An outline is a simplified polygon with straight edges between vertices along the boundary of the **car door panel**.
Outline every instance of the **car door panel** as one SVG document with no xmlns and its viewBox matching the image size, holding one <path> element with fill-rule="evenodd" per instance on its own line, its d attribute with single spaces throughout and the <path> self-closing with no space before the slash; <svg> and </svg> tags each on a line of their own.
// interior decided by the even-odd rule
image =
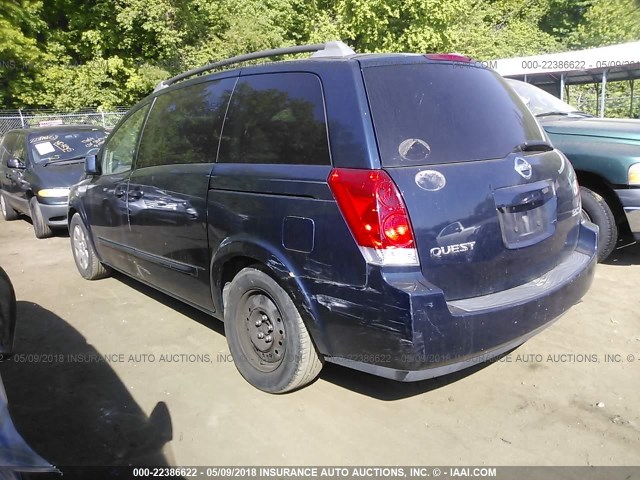
<svg viewBox="0 0 640 480">
<path fill-rule="evenodd" d="M 203 163 L 195 165 L 184 165 L 158 166 L 136 170 L 131 176 L 128 193 L 128 211 L 136 266 L 135 273 L 142 280 L 166 290 L 203 308 L 212 308 L 212 301 L 209 286 L 209 257 L 207 237 L 206 199 L 208 188 L 208 180 L 212 165 Z"/>
<path fill-rule="evenodd" d="M 210 287 L 210 259 L 207 224 L 207 198 L 210 174 L 216 155 L 225 112 L 237 77 L 232 77 L 197 84 L 166 92 L 158 96 L 149 114 L 142 136 L 135 169 L 131 175 L 128 190 L 128 208 L 132 253 L 135 274 L 139 279 L 179 297 L 206 310 L 214 310 Z"/>
<path fill-rule="evenodd" d="M 129 254 L 131 242 L 127 208 L 127 192 L 129 188 L 129 179 L 137 150 L 139 137 L 150 104 L 146 104 L 131 114 L 107 140 L 100 152 L 101 174 L 93 177 L 84 196 L 85 208 L 96 250 L 101 260 L 117 269 L 133 274 L 134 267 Z"/>
<path fill-rule="evenodd" d="M 33 166 L 28 157 L 26 146 L 27 146 L 26 134 L 21 133 L 18 137 L 13 155 L 17 159 L 26 167 L 23 169 L 18 169 L 14 172 L 14 176 L 16 200 L 22 207 L 28 211 L 28 201 L 32 193 L 35 194 L 35 192 L 31 192 L 31 180 L 34 174 L 33 171 Z"/>
<path fill-rule="evenodd" d="M 126 254 L 126 237 L 128 229 L 126 206 L 126 192 L 130 171 L 122 174 L 96 177 L 87 187 L 87 192 L 85 196 L 85 207 L 88 219 L 91 226 L 94 243 L 99 256 L 103 261 L 120 270 L 128 271 L 130 263 Z"/>
<path fill-rule="evenodd" d="M 8 141 L 6 156 L 3 162 L 5 170 L 3 177 L 3 184 L 2 188 L 6 195 L 6 198 L 10 206 L 21 213 L 28 214 L 28 200 L 27 195 L 29 184 L 25 181 L 25 177 L 29 172 L 25 152 L 25 135 L 20 133 L 14 133 Z M 18 159 L 26 168 L 22 169 L 16 168 L 9 168 L 6 162 L 10 159 Z"/>
</svg>

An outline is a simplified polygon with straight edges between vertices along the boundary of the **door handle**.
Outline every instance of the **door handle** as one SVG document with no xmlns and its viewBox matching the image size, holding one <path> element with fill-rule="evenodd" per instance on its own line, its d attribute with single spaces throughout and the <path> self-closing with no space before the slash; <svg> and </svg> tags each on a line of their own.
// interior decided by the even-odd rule
<svg viewBox="0 0 640 480">
<path fill-rule="evenodd" d="M 123 196 L 126 190 L 117 188 L 114 190 L 114 195 L 119 198 Z"/>
<path fill-rule="evenodd" d="M 144 196 L 144 192 L 141 190 L 135 190 L 133 191 L 129 191 L 128 196 L 129 194 L 129 197 L 135 200 L 137 200 L 143 197 Z"/>
</svg>

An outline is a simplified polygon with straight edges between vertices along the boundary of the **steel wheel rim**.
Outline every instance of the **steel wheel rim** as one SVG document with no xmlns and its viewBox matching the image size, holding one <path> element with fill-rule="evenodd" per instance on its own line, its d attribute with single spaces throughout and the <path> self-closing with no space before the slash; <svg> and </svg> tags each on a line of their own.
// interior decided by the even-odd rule
<svg viewBox="0 0 640 480">
<path fill-rule="evenodd" d="M 276 304 L 265 292 L 257 290 L 245 293 L 239 303 L 238 333 L 243 356 L 255 368 L 264 373 L 274 372 L 282 363 L 286 353 L 286 333 L 282 315 Z"/>
<path fill-rule="evenodd" d="M 0 195 L 0 208 L 2 213 L 6 218 L 7 213 L 5 201 L 4 196 Z"/>
<path fill-rule="evenodd" d="M 75 256 L 83 270 L 85 270 L 88 268 L 89 260 L 89 253 L 85 235 L 83 231 L 78 224 L 76 225 L 73 231 L 73 243 Z"/>
</svg>

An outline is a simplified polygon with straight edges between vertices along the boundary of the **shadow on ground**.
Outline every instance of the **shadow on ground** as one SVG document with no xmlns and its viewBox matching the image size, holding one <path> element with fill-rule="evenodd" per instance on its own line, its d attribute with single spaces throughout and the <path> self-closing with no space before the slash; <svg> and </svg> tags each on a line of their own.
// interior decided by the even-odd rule
<svg viewBox="0 0 640 480">
<path fill-rule="evenodd" d="M 353 370 L 336 364 L 326 363 L 321 374 L 321 378 L 342 387 L 370 397 L 385 401 L 393 401 L 427 393 L 463 379 L 487 367 L 509 353 L 509 352 L 495 359 L 478 364 L 460 371 L 436 378 L 415 382 L 399 382 Z"/>
<path fill-rule="evenodd" d="M 640 265 L 640 243 L 635 243 L 630 245 L 619 248 L 613 251 L 611 255 L 608 257 L 604 263 L 608 265 L 626 266 L 635 265 Z"/>
<path fill-rule="evenodd" d="M 168 307 L 193 320 L 221 335 L 224 336 L 224 326 L 223 322 L 202 311 L 168 295 L 158 290 L 119 272 L 114 271 L 111 276 L 129 287 L 134 289 L 148 297 Z"/>
<path fill-rule="evenodd" d="M 74 469 L 66 473 L 64 466 L 147 465 L 167 466 L 173 462 L 167 444 L 172 438 L 171 418 L 166 405 L 160 401 L 148 417 L 137 404 L 108 362 L 94 360 L 101 354 L 88 343 L 84 337 L 60 317 L 36 304 L 22 301 L 18 305 L 18 320 L 13 358 L 3 363 L 0 369 L 9 401 L 10 412 L 17 428 L 27 442 L 44 458 L 61 468 L 66 478 L 108 478 L 106 471 L 87 471 Z"/>
<path fill-rule="evenodd" d="M 65 227 L 61 228 L 57 227 L 53 229 L 53 237 L 69 238 L 69 230 Z M 29 225 L 33 227 L 33 221 L 29 216 L 20 214 L 17 220 L 18 222 L 22 220 Z"/>
<path fill-rule="evenodd" d="M 406 383 L 390 380 L 361 372 L 334 364 L 326 362 L 319 378 L 360 394 L 387 401 L 398 400 L 426 393 L 462 379 L 491 365 L 491 362 L 485 362 L 455 373 L 433 379 L 417 382 Z M 196 321 L 219 334 L 224 336 L 224 323 L 207 314 L 153 288 L 139 282 L 123 274 L 114 273 L 114 277 L 126 285 Z"/>
</svg>

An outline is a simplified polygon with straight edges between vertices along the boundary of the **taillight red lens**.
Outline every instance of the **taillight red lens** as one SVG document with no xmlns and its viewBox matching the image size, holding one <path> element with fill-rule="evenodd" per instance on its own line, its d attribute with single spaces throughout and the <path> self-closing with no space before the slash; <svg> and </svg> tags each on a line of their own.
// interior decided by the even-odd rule
<svg viewBox="0 0 640 480">
<path fill-rule="evenodd" d="M 356 241 L 360 247 L 371 248 L 376 250 L 391 249 L 415 249 L 415 242 L 408 214 L 400 193 L 391 178 L 382 170 L 343 169 L 337 168 L 332 170 L 328 180 L 329 186 L 346 221 Z"/>
</svg>

